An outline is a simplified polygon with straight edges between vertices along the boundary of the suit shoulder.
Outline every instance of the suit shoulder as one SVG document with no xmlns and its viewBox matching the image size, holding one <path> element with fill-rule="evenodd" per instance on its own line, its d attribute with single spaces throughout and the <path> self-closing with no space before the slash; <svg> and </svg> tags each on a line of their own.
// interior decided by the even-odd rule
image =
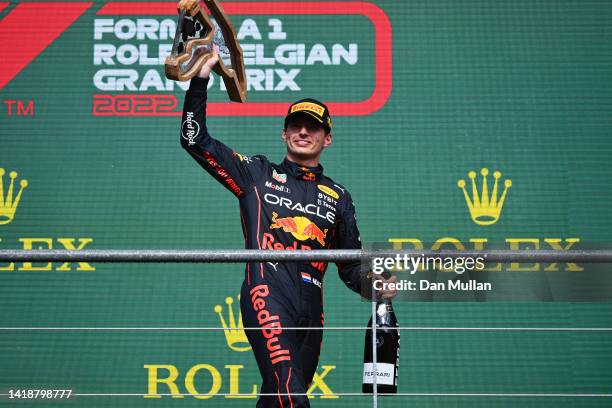
<svg viewBox="0 0 612 408">
<path fill-rule="evenodd" d="M 257 162 L 268 165 L 269 163 L 268 159 L 265 156 L 261 155 L 255 155 L 251 156 L 245 155 L 234 150 L 232 150 L 232 154 L 242 162 L 246 164 L 252 164 L 253 162 Z"/>
<path fill-rule="evenodd" d="M 267 157 L 263 155 L 254 155 L 250 157 L 252 158 L 252 159 L 261 161 L 262 162 L 269 165 L 271 164 Z"/>
<path fill-rule="evenodd" d="M 263 155 L 254 155 L 248 156 L 250 155 L 245 155 L 237 151 L 233 150 L 232 149 L 233 154 L 237 157 L 243 161 L 250 160 L 248 159 L 255 160 L 259 160 L 263 161 L 268 162 L 268 159 Z"/>
<path fill-rule="evenodd" d="M 318 186 L 319 190 L 320 190 L 338 200 L 350 199 L 350 194 L 348 190 L 342 185 L 338 183 L 331 178 L 327 176 L 323 176 Z"/>
</svg>

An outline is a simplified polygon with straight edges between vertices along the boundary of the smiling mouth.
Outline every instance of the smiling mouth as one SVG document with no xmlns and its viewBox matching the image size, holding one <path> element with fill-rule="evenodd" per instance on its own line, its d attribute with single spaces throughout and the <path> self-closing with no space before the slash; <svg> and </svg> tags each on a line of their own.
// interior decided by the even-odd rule
<svg viewBox="0 0 612 408">
<path fill-rule="evenodd" d="M 303 147 L 307 146 L 311 144 L 311 142 L 307 140 L 299 139 L 301 140 L 296 140 L 294 143 L 298 146 L 303 146 Z"/>
</svg>

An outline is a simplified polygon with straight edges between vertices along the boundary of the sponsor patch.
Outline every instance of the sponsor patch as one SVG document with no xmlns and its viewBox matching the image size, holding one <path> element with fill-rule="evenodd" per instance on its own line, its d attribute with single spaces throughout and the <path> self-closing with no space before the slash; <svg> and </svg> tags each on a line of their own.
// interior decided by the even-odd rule
<svg viewBox="0 0 612 408">
<path fill-rule="evenodd" d="M 310 102 L 303 102 L 293 106 L 291 109 L 291 113 L 299 111 L 310 111 L 316 114 L 320 117 L 322 117 L 324 113 L 324 108 L 321 106 L 317 104 Z"/>
<path fill-rule="evenodd" d="M 237 152 L 233 152 L 233 155 L 239 158 L 241 162 L 251 163 L 252 161 L 251 157 L 243 155 Z"/>
<path fill-rule="evenodd" d="M 339 196 L 337 192 L 330 188 L 324 185 L 320 184 L 317 186 L 319 190 L 328 195 L 336 199 L 339 199 Z"/>
<path fill-rule="evenodd" d="M 290 193 L 290 189 L 287 187 L 283 185 L 279 185 L 275 184 L 270 181 L 266 181 L 265 184 L 266 187 L 274 190 L 283 192 L 288 193 Z"/>
<path fill-rule="evenodd" d="M 308 204 L 304 205 L 299 202 L 295 203 L 290 199 L 286 197 L 277 195 L 270 193 L 266 193 L 264 196 L 264 200 L 269 204 L 275 205 L 286 208 L 293 211 L 298 211 L 307 214 L 316 215 L 316 216 L 326 220 L 332 224 L 335 224 L 335 211 L 326 211 L 320 207 L 314 204 Z"/>
<path fill-rule="evenodd" d="M 272 177 L 276 180 L 281 183 L 285 183 L 287 180 L 287 175 L 285 174 L 280 174 L 275 171 L 277 170 L 273 170 Z"/>
<path fill-rule="evenodd" d="M 181 130 L 181 135 L 184 139 L 188 140 L 188 143 L 190 146 L 195 144 L 195 138 L 199 135 L 200 129 L 198 122 L 194 120 L 194 112 L 187 112 L 185 121 L 182 123 Z"/>
<path fill-rule="evenodd" d="M 322 286 L 321 282 L 317 279 L 312 277 L 309 273 L 303 272 L 301 272 L 302 279 L 304 282 L 313 284 L 318 287 L 321 288 Z"/>
</svg>

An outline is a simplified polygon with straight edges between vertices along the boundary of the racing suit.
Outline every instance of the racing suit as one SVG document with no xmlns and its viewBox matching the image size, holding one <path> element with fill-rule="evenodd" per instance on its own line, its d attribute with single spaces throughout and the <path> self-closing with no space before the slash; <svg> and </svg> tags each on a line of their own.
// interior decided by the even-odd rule
<svg viewBox="0 0 612 408">
<path fill-rule="evenodd" d="M 324 175 L 322 166 L 304 167 L 286 159 L 280 164 L 271 163 L 265 156 L 243 156 L 209 135 L 206 126 L 206 90 L 208 79 L 192 78 L 185 97 L 180 138 L 182 146 L 203 168 L 236 196 L 239 201 L 243 233 L 246 249 L 291 250 L 303 250 L 333 248 L 346 249 L 361 249 L 361 244 L 351 197 L 346 189 Z M 309 407 L 308 399 L 305 395 L 317 367 L 322 340 L 322 330 L 286 330 L 292 327 L 323 327 L 322 281 L 328 264 L 323 262 L 299 262 L 287 263 L 258 262 L 247 264 L 241 291 L 240 305 L 244 327 L 261 327 L 263 330 L 247 330 L 246 334 L 252 347 L 263 381 L 261 393 L 274 395 L 260 397 L 256 407 Z M 359 293 L 361 282 L 359 262 L 337 264 L 340 277 L 349 288 Z"/>
</svg>

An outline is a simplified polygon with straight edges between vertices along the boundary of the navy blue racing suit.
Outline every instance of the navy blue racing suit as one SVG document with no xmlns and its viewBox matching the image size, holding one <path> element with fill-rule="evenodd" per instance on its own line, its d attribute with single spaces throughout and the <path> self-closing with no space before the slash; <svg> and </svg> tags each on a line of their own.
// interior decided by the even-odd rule
<svg viewBox="0 0 612 408">
<path fill-rule="evenodd" d="M 209 135 L 206 125 L 206 79 L 193 78 L 185 98 L 181 129 L 181 145 L 203 168 L 238 198 L 246 249 L 288 250 L 337 248 L 342 249 L 361 249 L 361 244 L 351 197 L 346 189 L 324 175 L 322 166 L 305 167 L 287 160 L 279 164 L 271 163 L 265 156 L 247 156 L 237 153 Z M 323 279 L 327 266 L 325 262 L 261 263 L 247 263 L 240 302 L 244 327 L 261 327 L 263 330 L 247 330 L 246 334 L 252 347 L 263 381 L 261 393 L 274 395 L 260 397 L 256 407 L 309 407 L 308 399 L 305 394 L 313 378 L 318 362 L 322 340 L 322 330 L 286 330 L 292 327 L 323 328 Z M 349 288 L 359 293 L 361 285 L 360 263 L 337 264 L 340 277 Z"/>
</svg>

